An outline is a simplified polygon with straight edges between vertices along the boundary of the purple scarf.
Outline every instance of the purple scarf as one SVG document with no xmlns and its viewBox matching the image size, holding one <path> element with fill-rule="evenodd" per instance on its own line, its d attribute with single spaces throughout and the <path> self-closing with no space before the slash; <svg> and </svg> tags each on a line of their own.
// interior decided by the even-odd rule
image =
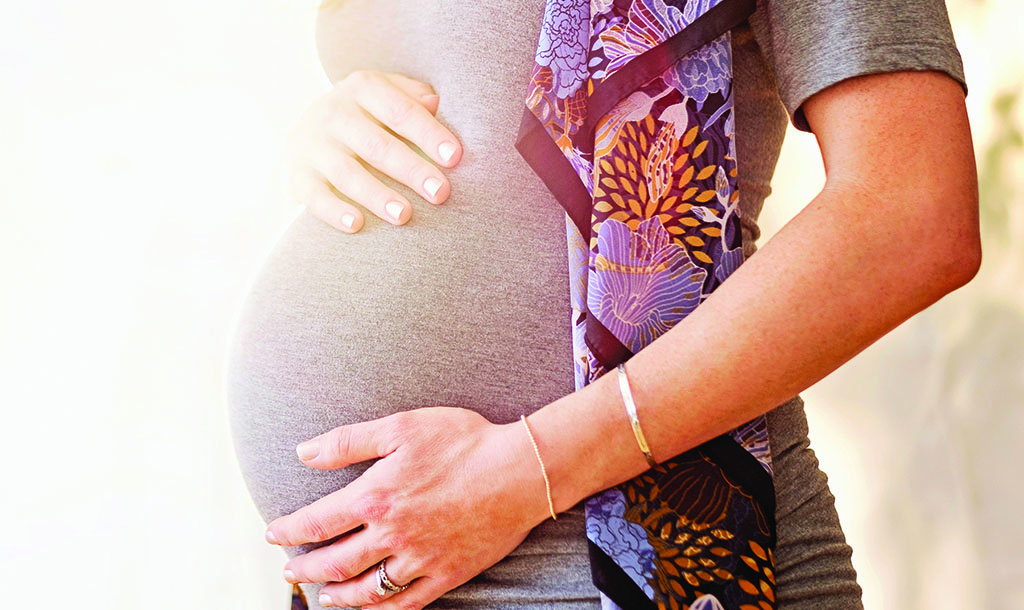
<svg viewBox="0 0 1024 610">
<path fill-rule="evenodd" d="M 754 0 L 548 0 L 516 147 L 565 210 L 570 274 L 575 382 L 578 390 L 623 363 L 691 312 L 743 262 L 734 127 L 730 30 L 754 12 Z M 663 463 L 631 480 L 586 499 L 586 526 L 593 578 L 607 608 L 768 610 L 774 607 L 775 501 L 766 420 L 763 416 Z M 700 375 L 700 362 L 679 364 Z"/>
</svg>

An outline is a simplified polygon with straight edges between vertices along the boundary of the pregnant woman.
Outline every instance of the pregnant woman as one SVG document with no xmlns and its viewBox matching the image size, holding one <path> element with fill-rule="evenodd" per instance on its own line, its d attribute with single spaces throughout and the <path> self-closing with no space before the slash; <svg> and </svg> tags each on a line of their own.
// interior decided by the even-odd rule
<svg viewBox="0 0 1024 610">
<path fill-rule="evenodd" d="M 570 609 L 611 607 L 592 579 L 584 500 L 648 469 L 623 405 L 626 394 L 613 373 L 578 389 L 574 378 L 573 323 L 565 212 L 515 146 L 546 2 L 343 0 L 329 3 L 317 15 L 320 61 L 335 88 L 307 111 L 293 140 L 292 190 L 306 207 L 283 235 L 249 293 L 229 355 L 229 406 L 238 460 L 254 502 L 268 524 L 267 539 L 287 552 L 284 579 L 297 584 L 308 607 Z M 809 446 L 801 392 L 908 318 L 972 279 L 980 263 L 976 173 L 964 103 L 965 79 L 942 0 L 832 0 L 814 3 L 762 0 L 752 16 L 731 31 L 736 159 L 744 262 L 701 306 L 629 360 L 629 380 L 651 454 L 660 463 L 765 413 L 774 477 L 776 537 L 769 609 L 861 608 L 860 590 L 826 480 Z M 767 193 L 788 121 L 817 137 L 828 177 L 823 191 L 758 251 L 757 217 Z M 639 3 L 666 12 L 663 0 Z M 612 4 L 594 0 L 592 11 Z"/>
</svg>

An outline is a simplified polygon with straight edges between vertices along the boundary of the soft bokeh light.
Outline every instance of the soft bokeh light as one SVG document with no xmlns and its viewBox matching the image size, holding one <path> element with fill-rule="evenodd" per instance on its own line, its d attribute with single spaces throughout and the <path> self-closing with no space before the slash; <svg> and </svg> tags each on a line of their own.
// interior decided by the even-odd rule
<svg viewBox="0 0 1024 610">
<path fill-rule="evenodd" d="M 248 283 L 297 208 L 282 195 L 280 157 L 286 135 L 306 105 L 329 86 L 317 62 L 313 36 L 316 2 L 179 2 L 162 5 L 110 0 L 87 3 L 5 3 L 0 10 L 0 156 L 4 171 L 0 186 L 0 404 L 3 416 L 0 468 L 0 515 L 8 530 L 0 544 L 0 607 L 67 604 L 85 608 L 232 608 L 284 610 L 291 588 L 280 578 L 285 555 L 262 541 L 262 523 L 246 492 L 233 455 L 223 394 L 223 355 Z M 831 482 L 869 608 L 1024 607 L 1024 527 L 1017 522 L 1024 495 L 1014 468 L 1024 457 L 1024 268 L 1024 156 L 1021 151 L 1024 17 L 1014 0 L 950 0 L 948 5 L 971 91 L 968 100 L 982 185 L 985 252 L 978 278 L 900 327 L 805 393 L 813 445 Z M 814 137 L 791 129 L 762 220 L 764 242 L 814 196 L 824 179 Z"/>
</svg>

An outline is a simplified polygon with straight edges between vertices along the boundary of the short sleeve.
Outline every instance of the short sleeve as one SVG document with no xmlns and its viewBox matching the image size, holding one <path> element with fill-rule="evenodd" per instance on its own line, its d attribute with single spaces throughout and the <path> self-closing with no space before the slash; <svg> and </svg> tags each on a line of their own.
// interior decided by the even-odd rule
<svg viewBox="0 0 1024 610">
<path fill-rule="evenodd" d="M 757 12 L 749 18 L 751 26 L 774 74 L 780 97 L 794 126 L 803 131 L 811 132 L 801 107 L 810 96 L 844 79 L 863 74 L 909 70 L 937 70 L 945 72 L 958 82 L 967 95 L 967 88 L 961 57 L 955 43 L 944 0 L 757 0 Z"/>
</svg>

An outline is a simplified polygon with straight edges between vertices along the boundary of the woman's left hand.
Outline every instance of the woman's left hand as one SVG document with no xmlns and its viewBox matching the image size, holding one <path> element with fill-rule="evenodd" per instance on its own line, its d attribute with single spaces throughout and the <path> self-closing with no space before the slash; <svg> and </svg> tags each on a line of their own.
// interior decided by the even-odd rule
<svg viewBox="0 0 1024 610">
<path fill-rule="evenodd" d="M 429 407 L 398 413 L 379 419 L 339 427 L 299 445 L 297 451 L 304 464 L 321 469 L 335 469 L 366 460 L 382 457 L 349 485 L 267 525 L 267 541 L 288 546 L 329 540 L 344 534 L 338 541 L 289 560 L 284 577 L 291 582 L 328 582 L 321 590 L 320 605 L 406 609 L 423 607 L 504 558 L 523 541 L 531 529 L 549 517 L 544 481 L 527 432 L 520 422 L 498 425 L 471 410 L 449 407 Z M 376 566 L 385 558 L 387 578 L 396 585 L 411 584 L 404 592 L 377 594 Z"/>
</svg>

